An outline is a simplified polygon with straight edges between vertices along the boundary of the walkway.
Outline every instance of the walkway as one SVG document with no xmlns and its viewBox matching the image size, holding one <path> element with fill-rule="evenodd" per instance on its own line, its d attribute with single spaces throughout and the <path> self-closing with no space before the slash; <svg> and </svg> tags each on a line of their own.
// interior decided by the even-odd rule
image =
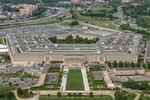
<svg viewBox="0 0 150 100">
<path fill-rule="evenodd" d="M 69 70 L 70 69 L 65 68 L 67 69 L 65 69 L 62 71 L 67 73 L 66 74 L 65 76 L 63 72 L 63 75 L 61 85 L 60 92 L 65 92 L 67 79 L 67 74 Z"/>
<path fill-rule="evenodd" d="M 110 77 L 107 70 L 103 70 L 103 72 L 102 70 L 103 76 L 108 88 L 114 88 L 115 86 L 110 78 Z"/>
<path fill-rule="evenodd" d="M 88 81 L 87 77 L 86 70 L 85 68 L 81 68 L 82 75 L 83 79 L 84 87 L 85 92 L 90 92 L 89 84 Z"/>
<path fill-rule="evenodd" d="M 46 74 L 41 74 L 39 77 L 39 79 L 37 83 L 38 84 L 33 85 L 36 86 L 42 86 L 40 85 L 44 84 L 46 76 Z"/>
</svg>

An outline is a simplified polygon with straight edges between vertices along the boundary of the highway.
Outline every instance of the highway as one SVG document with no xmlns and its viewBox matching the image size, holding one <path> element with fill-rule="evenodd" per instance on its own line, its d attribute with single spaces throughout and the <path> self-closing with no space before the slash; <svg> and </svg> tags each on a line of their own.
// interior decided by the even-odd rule
<svg viewBox="0 0 150 100">
<path fill-rule="evenodd" d="M 48 9 L 57 9 L 58 11 L 58 12 L 52 15 L 51 16 L 48 12 L 48 16 L 47 14 L 46 17 L 41 18 L 32 20 L 27 19 L 25 20 L 19 21 L 21 22 L 16 22 L 12 21 L 10 22 L 0 23 L 0 26 L 13 25 L 17 24 L 15 25 L 19 24 L 28 24 L 40 22 L 46 21 L 51 19 L 52 18 L 56 18 L 62 16 L 71 17 L 70 13 L 69 15 L 69 10 L 68 10 L 64 8 L 48 7 Z M 45 13 L 46 13 L 46 12 L 45 11 Z"/>
</svg>

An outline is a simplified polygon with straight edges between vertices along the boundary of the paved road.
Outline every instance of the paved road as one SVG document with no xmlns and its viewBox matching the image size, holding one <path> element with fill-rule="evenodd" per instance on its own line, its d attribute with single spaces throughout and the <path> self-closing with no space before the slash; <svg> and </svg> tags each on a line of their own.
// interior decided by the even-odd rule
<svg viewBox="0 0 150 100">
<path fill-rule="evenodd" d="M 17 22 L 10 22 L 4 23 L 0 23 L 0 25 L 9 25 L 22 24 L 31 24 L 41 22 L 45 21 L 44 22 L 51 19 L 51 18 L 55 18 L 55 17 L 59 16 L 63 8 L 64 10 L 65 8 L 49 7 L 46 8 L 53 9 L 60 9 L 60 11 L 57 11 L 59 12 L 53 15 L 50 15 L 42 18 L 36 19 L 31 20 L 27 19 L 23 21 Z M 67 17 L 71 17 L 71 15 L 67 15 Z M 67 9 L 66 11 L 68 11 Z"/>
</svg>

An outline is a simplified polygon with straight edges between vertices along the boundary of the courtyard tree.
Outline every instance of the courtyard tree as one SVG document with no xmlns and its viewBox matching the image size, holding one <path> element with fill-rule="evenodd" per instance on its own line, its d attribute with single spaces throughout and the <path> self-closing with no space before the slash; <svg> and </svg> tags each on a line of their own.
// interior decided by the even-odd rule
<svg viewBox="0 0 150 100">
<path fill-rule="evenodd" d="M 58 97 L 61 97 L 61 93 L 59 91 L 57 94 Z"/>
<path fill-rule="evenodd" d="M 125 60 L 124 67 L 129 67 L 129 63 L 126 61 Z"/>
<path fill-rule="evenodd" d="M 106 62 L 108 66 L 108 67 L 112 67 L 112 63 L 109 61 L 107 62 Z"/>
<path fill-rule="evenodd" d="M 133 67 L 135 67 L 135 63 L 131 62 L 130 66 Z"/>
<path fill-rule="evenodd" d="M 119 67 L 123 67 L 123 62 L 119 61 L 118 65 Z"/>
<path fill-rule="evenodd" d="M 150 63 L 148 63 L 147 66 L 148 69 L 150 69 Z"/>
<path fill-rule="evenodd" d="M 93 93 L 91 91 L 89 94 L 89 97 L 93 97 Z"/>
<path fill-rule="evenodd" d="M 117 61 L 113 61 L 113 67 L 118 67 L 118 65 Z"/>
</svg>

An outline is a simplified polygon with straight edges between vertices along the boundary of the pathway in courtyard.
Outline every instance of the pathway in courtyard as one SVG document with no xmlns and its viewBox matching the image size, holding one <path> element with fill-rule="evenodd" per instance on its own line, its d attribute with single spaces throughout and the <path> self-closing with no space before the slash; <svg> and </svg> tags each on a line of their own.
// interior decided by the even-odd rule
<svg viewBox="0 0 150 100">
<path fill-rule="evenodd" d="M 65 68 L 63 71 L 63 75 L 61 85 L 60 92 L 65 92 L 67 79 L 67 74 L 69 69 Z M 64 75 L 64 72 L 66 72 L 66 75 Z"/>
<path fill-rule="evenodd" d="M 86 68 L 81 68 L 82 75 L 83 79 L 84 87 L 85 92 L 90 92 L 89 84 L 88 81 L 86 72 Z"/>
<path fill-rule="evenodd" d="M 44 84 L 46 76 L 46 74 L 41 74 L 39 77 L 37 84 L 33 85 L 36 86 L 40 86 Z"/>
</svg>

